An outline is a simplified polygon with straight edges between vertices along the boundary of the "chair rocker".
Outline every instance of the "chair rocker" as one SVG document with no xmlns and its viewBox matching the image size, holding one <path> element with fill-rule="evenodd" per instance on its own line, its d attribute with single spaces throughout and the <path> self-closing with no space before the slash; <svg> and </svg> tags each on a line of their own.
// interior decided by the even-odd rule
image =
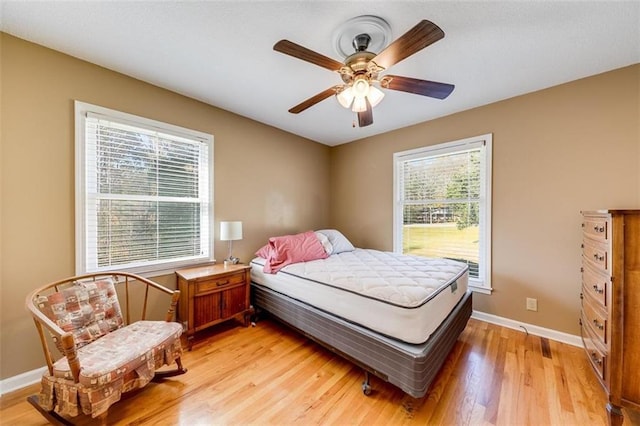
<svg viewBox="0 0 640 426">
<path fill-rule="evenodd" d="M 26 305 L 33 317 L 41 342 L 48 370 L 43 374 L 40 393 L 26 398 L 50 422 L 56 424 L 71 424 L 67 418 L 85 414 L 105 423 L 109 407 L 120 399 L 123 393 L 144 387 L 152 380 L 183 374 L 187 371 L 181 364 L 182 347 L 180 338 L 183 327 L 173 319 L 180 292 L 167 288 L 140 276 L 121 271 L 77 276 L 54 282 L 33 291 L 27 296 Z M 170 302 L 165 321 L 146 321 L 150 287 L 170 296 Z M 131 322 L 130 299 L 143 299 L 138 310 L 139 320 Z M 48 330 L 55 345 L 63 356 L 54 361 L 44 329 Z M 116 287 L 125 300 L 125 316 L 122 315 Z M 155 371 L 174 362 L 178 365 L 174 370 Z"/>
</svg>

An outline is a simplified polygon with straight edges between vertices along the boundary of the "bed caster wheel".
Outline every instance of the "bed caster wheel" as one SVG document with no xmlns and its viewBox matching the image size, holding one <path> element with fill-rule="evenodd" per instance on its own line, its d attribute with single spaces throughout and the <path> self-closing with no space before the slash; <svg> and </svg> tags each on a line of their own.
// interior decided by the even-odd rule
<svg viewBox="0 0 640 426">
<path fill-rule="evenodd" d="M 371 394 L 372 390 L 371 385 L 367 383 L 363 383 L 362 386 L 362 390 L 364 395 L 368 396 Z"/>
<path fill-rule="evenodd" d="M 363 373 L 365 374 L 365 378 L 362 384 L 362 390 L 364 395 L 367 396 L 371 394 L 372 390 L 370 383 L 370 376 L 368 370 Z"/>
</svg>

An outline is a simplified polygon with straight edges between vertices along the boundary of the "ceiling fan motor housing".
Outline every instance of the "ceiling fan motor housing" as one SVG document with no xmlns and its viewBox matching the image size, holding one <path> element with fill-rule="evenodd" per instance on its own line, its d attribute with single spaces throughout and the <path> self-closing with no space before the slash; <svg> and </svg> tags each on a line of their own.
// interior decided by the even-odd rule
<svg viewBox="0 0 640 426">
<path fill-rule="evenodd" d="M 352 44 L 357 53 L 358 52 L 366 51 L 371 41 L 371 37 L 367 34 L 366 33 L 362 33 L 355 36 L 354 40 L 353 40 Z"/>
</svg>

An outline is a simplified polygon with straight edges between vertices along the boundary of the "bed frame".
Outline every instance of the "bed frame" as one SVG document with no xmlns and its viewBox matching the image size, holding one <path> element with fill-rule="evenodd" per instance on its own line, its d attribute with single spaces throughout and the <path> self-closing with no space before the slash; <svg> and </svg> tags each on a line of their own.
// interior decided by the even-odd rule
<svg viewBox="0 0 640 426">
<path fill-rule="evenodd" d="M 467 323 L 472 311 L 472 293 L 468 290 L 448 316 L 425 343 L 417 345 L 408 344 L 386 337 L 265 287 L 252 282 L 252 298 L 254 306 L 260 311 L 265 311 L 274 317 L 337 354 L 359 366 L 365 371 L 365 379 L 361 387 L 365 395 L 370 395 L 369 372 L 374 375 L 398 387 L 408 394 L 416 398 L 423 398 L 431 384 Z"/>
</svg>

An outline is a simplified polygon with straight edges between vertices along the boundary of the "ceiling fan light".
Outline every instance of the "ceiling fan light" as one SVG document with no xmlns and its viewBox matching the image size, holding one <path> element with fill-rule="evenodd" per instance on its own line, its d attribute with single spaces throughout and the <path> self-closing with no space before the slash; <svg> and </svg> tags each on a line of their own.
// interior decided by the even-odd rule
<svg viewBox="0 0 640 426">
<path fill-rule="evenodd" d="M 356 98 L 363 98 L 368 95 L 370 86 L 368 82 L 364 76 L 360 78 L 356 78 L 352 86 L 353 92 Z"/>
<path fill-rule="evenodd" d="M 366 100 L 365 97 L 355 97 L 352 108 L 353 113 L 354 112 L 363 112 L 367 110 Z"/>
<path fill-rule="evenodd" d="M 339 103 L 345 108 L 350 108 L 354 98 L 354 95 L 351 87 L 347 87 L 347 88 L 343 90 L 336 95 L 336 97 Z"/>
<path fill-rule="evenodd" d="M 367 96 L 368 99 L 371 105 L 371 107 L 375 107 L 382 100 L 385 95 L 384 92 L 374 86 L 370 86 L 369 88 L 369 92 Z"/>
</svg>

